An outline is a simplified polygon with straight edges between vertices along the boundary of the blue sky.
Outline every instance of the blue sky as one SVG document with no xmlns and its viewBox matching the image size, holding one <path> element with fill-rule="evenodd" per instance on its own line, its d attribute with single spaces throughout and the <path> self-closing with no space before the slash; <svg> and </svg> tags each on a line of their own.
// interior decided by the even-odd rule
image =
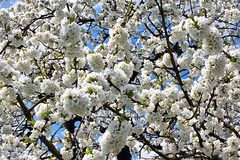
<svg viewBox="0 0 240 160">
<path fill-rule="evenodd" d="M 18 0 L 8 0 L 7 2 L 4 0 L 2 0 L 1 8 L 8 8 L 12 5 L 10 4 L 13 3 L 17 1 Z"/>
</svg>

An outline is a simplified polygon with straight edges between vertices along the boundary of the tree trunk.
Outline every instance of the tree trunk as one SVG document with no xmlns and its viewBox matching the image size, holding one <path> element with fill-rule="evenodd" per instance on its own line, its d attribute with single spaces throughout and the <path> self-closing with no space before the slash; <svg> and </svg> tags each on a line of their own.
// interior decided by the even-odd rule
<svg viewBox="0 0 240 160">
<path fill-rule="evenodd" d="M 118 152 L 117 159 L 118 160 L 131 160 L 132 158 L 132 156 L 130 152 L 129 147 L 125 145 L 125 146 L 119 154 Z"/>
</svg>

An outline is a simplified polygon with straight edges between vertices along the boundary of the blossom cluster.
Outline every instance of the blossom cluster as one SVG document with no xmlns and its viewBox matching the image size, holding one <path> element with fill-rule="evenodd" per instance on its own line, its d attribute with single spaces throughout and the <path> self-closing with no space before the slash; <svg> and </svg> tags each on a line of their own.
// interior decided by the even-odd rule
<svg viewBox="0 0 240 160">
<path fill-rule="evenodd" d="M 89 110 L 88 105 L 89 107 L 89 100 L 87 96 L 88 95 L 85 95 L 83 90 L 75 88 L 73 89 L 69 89 L 65 90 L 61 97 L 61 100 L 63 104 L 63 108 L 68 112 L 72 113 L 73 114 L 77 114 L 83 116 L 89 115 L 88 114 Z"/>
<path fill-rule="evenodd" d="M 114 153 L 116 154 L 120 152 L 126 143 L 127 138 L 130 133 L 131 129 L 131 125 L 128 122 L 124 121 L 118 122 L 120 121 L 114 120 L 109 124 L 108 128 L 103 135 L 99 138 L 99 142 L 101 147 L 101 150 L 105 153 Z"/>
</svg>

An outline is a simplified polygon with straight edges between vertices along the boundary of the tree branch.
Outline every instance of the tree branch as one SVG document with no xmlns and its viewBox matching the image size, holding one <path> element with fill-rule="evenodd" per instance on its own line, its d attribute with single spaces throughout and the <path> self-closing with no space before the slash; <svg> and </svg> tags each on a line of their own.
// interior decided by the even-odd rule
<svg viewBox="0 0 240 160">
<path fill-rule="evenodd" d="M 43 97 L 39 100 L 39 101 L 32 105 L 32 106 L 29 110 L 30 112 L 33 111 L 36 106 L 41 103 L 48 99 L 49 98 L 54 96 L 47 95 Z"/>
<path fill-rule="evenodd" d="M 151 142 L 148 141 L 143 135 L 142 133 L 141 135 L 138 135 L 140 136 L 136 139 L 141 141 L 145 142 L 143 143 L 147 145 L 155 152 L 160 156 L 167 160 L 171 159 L 169 158 L 161 152 L 156 149 L 151 143 Z"/>
<path fill-rule="evenodd" d="M 167 47 L 168 53 L 169 53 L 171 58 L 171 62 L 173 66 L 173 69 L 176 74 L 176 78 L 178 81 L 182 91 L 183 91 L 185 97 L 189 105 L 193 107 L 194 106 L 192 101 L 191 100 L 188 95 L 188 92 L 184 90 L 183 85 L 184 85 L 182 81 L 181 77 L 176 64 L 175 65 L 175 61 L 171 48 L 171 42 L 169 40 L 169 36 L 168 34 L 166 25 L 165 20 L 165 16 L 164 14 L 162 0 L 160 0 L 160 5 L 157 0 L 155 0 L 156 3 L 159 9 L 161 17 L 162 17 L 162 22 L 164 30 L 164 32 L 166 39 L 167 43 Z"/>
<path fill-rule="evenodd" d="M 60 153 L 53 144 L 49 142 L 45 136 L 42 135 L 39 137 L 42 142 L 47 146 L 48 150 L 60 160 L 63 160 L 62 155 Z M 33 117 L 30 112 L 27 108 L 23 101 L 22 100 L 19 94 L 17 94 L 17 100 L 21 107 L 25 116 L 26 117 L 28 122 L 33 120 Z"/>
<path fill-rule="evenodd" d="M 0 52 L 0 55 L 4 52 L 11 42 L 12 41 L 8 41 L 7 43 Z"/>
</svg>

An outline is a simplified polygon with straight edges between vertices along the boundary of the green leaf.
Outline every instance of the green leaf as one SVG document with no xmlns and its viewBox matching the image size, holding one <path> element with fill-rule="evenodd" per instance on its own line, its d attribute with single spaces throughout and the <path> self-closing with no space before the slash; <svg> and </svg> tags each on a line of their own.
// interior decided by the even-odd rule
<svg viewBox="0 0 240 160">
<path fill-rule="evenodd" d="M 70 23 L 74 22 L 74 17 L 70 16 L 69 17 Z"/>
<path fill-rule="evenodd" d="M 193 26 L 199 30 L 200 28 L 200 26 L 199 26 L 197 21 L 194 21 Z"/>
<path fill-rule="evenodd" d="M 1 89 L 6 86 L 2 83 L 0 83 L 0 89 Z"/>
<path fill-rule="evenodd" d="M 81 74 L 79 74 L 79 77 L 82 78 L 84 76 L 81 72 Z"/>
<path fill-rule="evenodd" d="M 185 31 L 187 29 L 184 28 L 185 22 L 186 21 L 183 21 L 182 26 L 182 30 Z"/>
<path fill-rule="evenodd" d="M 99 80 L 96 78 L 91 77 L 88 79 L 92 82 L 97 82 Z"/>
<path fill-rule="evenodd" d="M 195 21 L 193 15 L 190 15 L 189 18 L 193 20 L 194 21 Z"/>
<path fill-rule="evenodd" d="M 59 52 L 56 56 L 56 58 L 59 58 L 61 55 Z"/>
<path fill-rule="evenodd" d="M 13 37 L 17 40 L 23 40 L 23 37 L 19 36 L 20 35 L 16 35 Z"/>
<path fill-rule="evenodd" d="M 50 112 L 48 111 L 41 113 L 41 117 L 45 118 L 49 116 Z"/>
<path fill-rule="evenodd" d="M 27 136 L 25 136 L 24 139 L 24 143 L 32 143 L 36 141 L 36 139 L 32 139 Z"/>
<path fill-rule="evenodd" d="M 12 78 L 13 76 L 13 72 L 10 72 L 7 76 L 6 78 Z"/>
<path fill-rule="evenodd" d="M 91 95 L 96 92 L 90 87 L 88 87 L 87 93 L 89 93 Z"/>
<path fill-rule="evenodd" d="M 143 108 L 145 108 L 149 105 L 147 105 L 147 101 L 145 100 L 144 99 L 141 103 L 141 106 L 142 104 Z"/>
<path fill-rule="evenodd" d="M 11 28 L 10 27 L 9 25 L 6 29 L 7 32 L 9 32 Z"/>
<path fill-rule="evenodd" d="M 231 58 L 231 62 L 237 62 L 237 60 L 238 58 L 232 56 Z"/>
<path fill-rule="evenodd" d="M 62 113 L 61 112 L 60 117 L 65 118 L 69 115 L 68 114 L 64 114 Z"/>
<path fill-rule="evenodd" d="M 122 116 L 118 117 L 118 120 L 121 122 L 125 120 L 125 119 L 124 115 L 120 115 Z"/>
<path fill-rule="evenodd" d="M 35 125 L 35 119 L 34 121 L 33 117 L 31 121 L 27 121 L 33 126 Z"/>
<path fill-rule="evenodd" d="M 103 50 L 104 48 L 104 46 L 102 45 L 100 45 L 100 49 Z"/>
<path fill-rule="evenodd" d="M 89 147 L 87 151 L 86 150 L 86 154 L 92 154 L 92 148 Z"/>
<path fill-rule="evenodd" d="M 32 143 L 32 140 L 27 136 L 25 136 L 24 139 L 24 143 Z"/>
<path fill-rule="evenodd" d="M 55 157 L 54 159 L 51 155 L 49 159 L 48 157 L 48 160 L 55 160 Z"/>
<path fill-rule="evenodd" d="M 68 97 L 71 101 L 73 99 L 72 95 L 69 95 Z"/>
<path fill-rule="evenodd" d="M 13 50 L 17 48 L 17 47 L 11 45 L 10 48 L 11 49 Z"/>
<path fill-rule="evenodd" d="M 130 98 L 132 98 L 134 95 L 134 91 L 133 90 L 129 90 L 125 92 L 125 96 L 126 95 Z"/>
<path fill-rule="evenodd" d="M 196 114 L 193 116 L 197 119 L 199 115 L 200 114 Z"/>
</svg>

